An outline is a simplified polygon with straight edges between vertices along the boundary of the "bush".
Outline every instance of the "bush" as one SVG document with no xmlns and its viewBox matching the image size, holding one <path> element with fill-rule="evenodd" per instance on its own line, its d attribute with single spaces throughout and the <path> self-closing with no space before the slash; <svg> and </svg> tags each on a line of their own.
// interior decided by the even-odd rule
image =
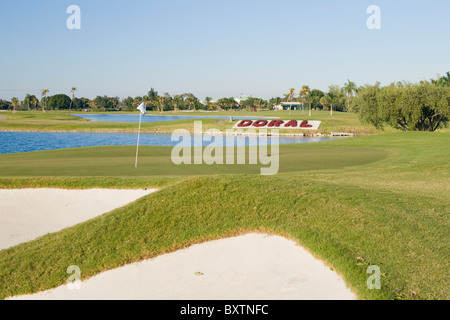
<svg viewBox="0 0 450 320">
<path fill-rule="evenodd" d="M 365 86 L 359 91 L 355 100 L 355 106 L 360 112 L 360 117 L 362 121 L 370 123 L 378 128 L 382 128 L 386 123 L 406 131 L 416 130 L 419 131 L 434 131 L 442 125 L 445 125 L 450 117 L 450 87 L 441 86 L 424 81 L 419 84 L 392 84 L 387 87 L 380 88 L 379 83 L 373 86 Z"/>
<path fill-rule="evenodd" d="M 48 102 L 47 107 L 51 109 L 69 109 L 69 108 L 71 104 L 71 98 L 64 94 L 58 94 L 50 97 Z"/>
</svg>

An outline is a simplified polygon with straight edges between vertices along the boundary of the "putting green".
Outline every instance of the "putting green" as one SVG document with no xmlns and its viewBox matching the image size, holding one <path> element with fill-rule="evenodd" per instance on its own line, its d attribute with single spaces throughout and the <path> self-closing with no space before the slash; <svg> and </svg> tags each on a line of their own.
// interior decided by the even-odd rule
<svg viewBox="0 0 450 320">
<path fill-rule="evenodd" d="M 226 174 L 260 174 L 260 168 L 269 166 L 260 164 L 254 165 L 248 165 L 248 149 L 245 165 L 230 164 L 218 165 L 174 165 L 171 159 L 172 147 L 141 147 L 139 155 L 139 166 L 137 170 L 134 166 L 135 158 L 135 147 L 129 146 L 109 146 L 56 150 L 4 155 L 0 155 L 0 171 L 2 177 L 45 176 L 59 177 L 76 176 L 110 176 L 133 177 L 162 176 L 180 176 Z M 284 173 L 317 170 L 339 169 L 351 166 L 368 164 L 385 158 L 387 154 L 386 150 L 380 149 L 333 145 L 333 143 L 312 143 L 314 144 L 286 145 L 280 145 L 280 161 L 279 172 Z"/>
</svg>

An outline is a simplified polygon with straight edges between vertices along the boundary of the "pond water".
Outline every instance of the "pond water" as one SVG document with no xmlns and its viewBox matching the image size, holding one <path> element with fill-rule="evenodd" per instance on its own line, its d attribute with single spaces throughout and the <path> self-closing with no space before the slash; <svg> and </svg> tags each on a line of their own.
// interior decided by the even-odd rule
<svg viewBox="0 0 450 320">
<path fill-rule="evenodd" d="M 0 132 L 0 154 L 38 151 L 59 149 L 83 147 L 96 146 L 121 145 L 136 145 L 137 139 L 137 134 L 129 133 L 93 133 L 71 132 Z M 178 144 L 178 141 L 171 141 L 171 134 L 140 134 L 140 145 L 153 146 L 174 146 Z M 339 139 L 341 138 L 321 137 L 306 138 L 304 137 L 279 137 L 279 144 L 296 143 L 305 143 Z M 253 144 L 248 137 L 244 139 L 235 139 L 238 145 L 246 145 Z M 211 144 L 211 142 L 202 142 L 205 146 Z M 267 143 L 271 143 L 272 139 L 268 136 Z"/>
<path fill-rule="evenodd" d="M 94 121 L 117 122 L 139 122 L 139 114 L 73 114 L 71 115 Z M 142 117 L 142 122 L 159 122 L 179 120 L 200 119 L 230 119 L 230 116 L 188 116 L 154 115 L 146 115 Z M 269 117 L 233 116 L 233 119 L 239 120 L 246 119 L 273 119 Z"/>
</svg>

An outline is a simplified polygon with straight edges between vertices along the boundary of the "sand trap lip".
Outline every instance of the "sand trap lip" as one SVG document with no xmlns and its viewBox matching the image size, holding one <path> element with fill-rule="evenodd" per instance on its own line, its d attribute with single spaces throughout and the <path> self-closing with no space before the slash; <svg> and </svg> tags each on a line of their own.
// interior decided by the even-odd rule
<svg viewBox="0 0 450 320">
<path fill-rule="evenodd" d="M 70 227 L 123 206 L 157 190 L 158 189 L 140 190 L 93 189 L 84 190 L 44 189 L 30 189 L 0 190 L 0 250 L 33 240 L 46 234 L 59 231 L 65 228 Z"/>
<path fill-rule="evenodd" d="M 246 235 L 198 244 L 185 249 L 102 273 L 82 282 L 79 290 L 74 289 L 70 290 L 66 285 L 50 290 L 32 295 L 13 297 L 13 299 L 56 300 L 86 300 L 147 299 L 158 300 L 163 299 L 178 300 L 182 299 L 193 300 L 271 300 L 284 299 L 289 300 L 336 299 L 341 300 L 356 299 L 355 295 L 347 288 L 345 282 L 334 272 L 293 241 L 281 237 L 253 233 Z"/>
</svg>

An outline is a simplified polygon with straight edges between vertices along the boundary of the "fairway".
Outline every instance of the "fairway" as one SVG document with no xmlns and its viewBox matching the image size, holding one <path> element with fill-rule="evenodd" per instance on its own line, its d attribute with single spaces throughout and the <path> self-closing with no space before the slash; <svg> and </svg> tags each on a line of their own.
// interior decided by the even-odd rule
<svg viewBox="0 0 450 320">
<path fill-rule="evenodd" d="M 258 168 L 231 166 L 174 166 L 170 163 L 169 148 L 143 147 L 139 169 L 133 168 L 133 147 L 88 148 L 3 155 L 0 162 L 2 177 L 0 181 L 3 187 L 62 186 L 76 188 L 108 186 L 117 188 L 165 186 L 161 191 L 110 213 L 79 225 L 0 252 L 0 298 L 44 290 L 63 284 L 66 278 L 65 268 L 74 262 L 82 268 L 84 279 L 103 271 L 205 241 L 256 231 L 279 235 L 295 240 L 332 266 L 361 299 L 444 299 L 449 297 L 448 285 L 449 236 L 450 176 L 448 165 L 450 158 L 448 133 L 417 133 L 413 132 L 371 136 L 309 144 L 281 146 L 280 174 L 273 176 L 259 176 Z M 366 269 L 370 264 L 382 267 L 382 290 L 368 290 Z"/>
</svg>

